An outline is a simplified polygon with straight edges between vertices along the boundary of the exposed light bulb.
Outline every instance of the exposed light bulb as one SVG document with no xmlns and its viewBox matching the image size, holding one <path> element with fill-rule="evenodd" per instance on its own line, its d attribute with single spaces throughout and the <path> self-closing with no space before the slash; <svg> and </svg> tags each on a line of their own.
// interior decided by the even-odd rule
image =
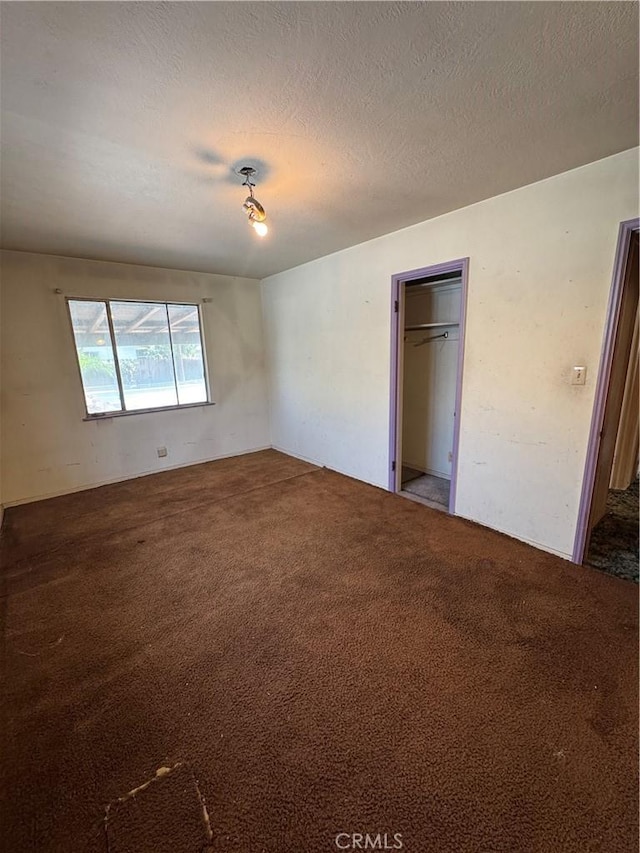
<svg viewBox="0 0 640 853">
<path fill-rule="evenodd" d="M 268 227 L 265 222 L 256 221 L 251 219 L 251 224 L 252 226 L 260 237 L 264 237 L 268 232 Z"/>
<path fill-rule="evenodd" d="M 254 229 L 257 235 L 262 238 L 266 236 L 269 230 L 267 225 L 264 220 L 266 219 L 266 213 L 263 206 L 254 196 L 253 191 L 255 184 L 251 179 L 256 173 L 256 168 L 249 166 L 244 166 L 236 172 L 245 179 L 242 185 L 248 187 L 249 195 L 244 199 L 243 208 L 248 215 L 248 222 Z"/>
</svg>

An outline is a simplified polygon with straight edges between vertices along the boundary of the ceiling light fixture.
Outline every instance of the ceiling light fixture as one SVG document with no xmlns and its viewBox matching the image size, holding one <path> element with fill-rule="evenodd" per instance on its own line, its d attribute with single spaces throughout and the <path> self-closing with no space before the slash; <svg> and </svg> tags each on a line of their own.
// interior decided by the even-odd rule
<svg viewBox="0 0 640 853">
<path fill-rule="evenodd" d="M 237 174 L 244 177 L 245 180 L 242 185 L 248 187 L 249 193 L 243 204 L 243 209 L 247 212 L 249 225 L 251 225 L 260 237 L 264 237 L 268 232 L 268 227 L 266 223 L 266 213 L 263 207 L 253 194 L 253 189 L 256 185 L 251 179 L 258 173 L 255 168 L 248 166 L 244 166 L 238 170 Z"/>
</svg>

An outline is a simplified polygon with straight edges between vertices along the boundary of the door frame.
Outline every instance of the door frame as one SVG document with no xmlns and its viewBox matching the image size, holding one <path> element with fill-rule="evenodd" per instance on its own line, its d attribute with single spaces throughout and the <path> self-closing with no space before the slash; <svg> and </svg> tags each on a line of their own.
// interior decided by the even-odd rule
<svg viewBox="0 0 640 853">
<path fill-rule="evenodd" d="M 391 360 L 388 481 L 388 490 L 395 493 L 400 492 L 402 463 L 401 456 L 402 373 L 403 366 L 404 306 L 405 290 L 404 285 L 414 280 L 457 271 L 461 271 L 461 287 L 459 317 L 459 333 L 452 456 L 451 484 L 448 510 L 450 514 L 455 515 L 457 488 L 458 456 L 461 414 L 463 369 L 466 325 L 469 258 L 466 257 L 434 265 L 394 274 L 391 280 Z"/>
<path fill-rule="evenodd" d="M 614 351 L 618 330 L 625 277 L 632 234 L 640 231 L 640 217 L 620 222 L 611 286 L 609 296 L 604 334 L 598 371 L 598 376 L 585 464 L 572 561 L 578 564 L 583 564 L 587 542 L 588 528 L 597 470 L 597 465 L 611 374 Z"/>
</svg>

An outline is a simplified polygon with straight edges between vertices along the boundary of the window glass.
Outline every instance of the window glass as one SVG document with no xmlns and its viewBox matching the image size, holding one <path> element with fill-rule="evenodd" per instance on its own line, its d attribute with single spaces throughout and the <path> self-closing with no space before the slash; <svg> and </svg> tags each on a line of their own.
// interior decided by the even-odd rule
<svg viewBox="0 0 640 853">
<path fill-rule="evenodd" d="M 168 304 L 168 311 L 170 332 L 172 344 L 178 399 L 180 404 L 203 402 L 207 401 L 207 392 L 204 371 L 204 364 L 200 332 L 199 314 L 198 307 L 194 305 L 188 305 Z"/>
<path fill-rule="evenodd" d="M 122 409 L 105 302 L 80 300 L 69 302 L 71 316 L 87 411 L 90 414 L 99 414 Z"/>
<path fill-rule="evenodd" d="M 172 357 L 166 304 L 161 303 L 112 302 L 110 306 L 126 411 L 178 405 Z"/>
<path fill-rule="evenodd" d="M 149 302 L 71 299 L 69 306 L 88 414 L 97 415 L 111 412 L 136 411 L 205 403 L 208 399 L 199 311 L 197 305 Z"/>
</svg>

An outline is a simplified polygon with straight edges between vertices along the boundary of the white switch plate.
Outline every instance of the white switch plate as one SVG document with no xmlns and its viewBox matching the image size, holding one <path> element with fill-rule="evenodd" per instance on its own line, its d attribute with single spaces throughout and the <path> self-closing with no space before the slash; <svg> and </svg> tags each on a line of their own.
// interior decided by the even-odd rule
<svg viewBox="0 0 640 853">
<path fill-rule="evenodd" d="M 167 455 L 167 448 L 165 447 L 158 447 L 157 449 L 157 453 L 158 457 L 166 457 Z"/>
<path fill-rule="evenodd" d="M 575 366 L 573 367 L 571 384 L 576 385 L 585 385 L 586 379 L 586 366 Z"/>
</svg>

